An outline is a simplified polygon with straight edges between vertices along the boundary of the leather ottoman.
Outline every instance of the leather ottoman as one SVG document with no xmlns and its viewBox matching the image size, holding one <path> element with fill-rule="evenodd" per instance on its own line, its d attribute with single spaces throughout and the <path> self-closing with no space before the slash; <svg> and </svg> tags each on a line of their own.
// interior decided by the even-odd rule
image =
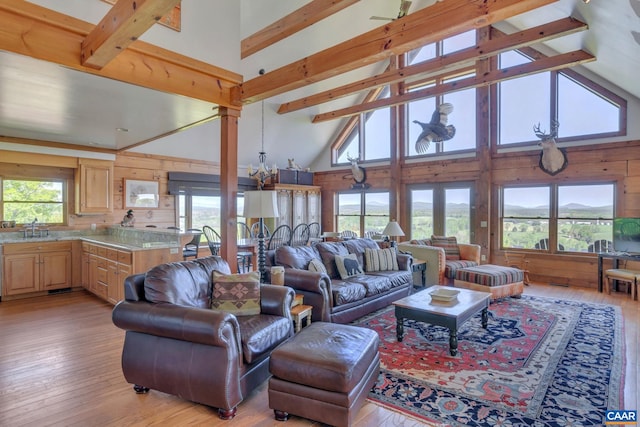
<svg viewBox="0 0 640 427">
<path fill-rule="evenodd" d="M 378 350 L 379 340 L 377 333 L 371 330 L 355 326 L 323 322 L 315 322 L 276 348 L 272 353 L 270 359 L 270 371 L 272 375 L 268 385 L 269 408 L 273 409 L 277 420 L 284 421 L 291 414 L 335 426 L 350 426 L 371 390 L 379 374 L 380 359 Z"/>
</svg>

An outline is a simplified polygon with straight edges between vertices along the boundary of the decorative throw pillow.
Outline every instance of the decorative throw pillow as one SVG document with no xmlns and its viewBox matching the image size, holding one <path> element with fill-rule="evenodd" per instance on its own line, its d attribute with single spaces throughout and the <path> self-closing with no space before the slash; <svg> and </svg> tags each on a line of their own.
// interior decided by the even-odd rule
<svg viewBox="0 0 640 427">
<path fill-rule="evenodd" d="M 323 273 L 327 274 L 327 270 L 325 266 L 322 262 L 321 260 L 316 259 L 312 259 L 309 263 L 308 267 L 308 271 Z"/>
<path fill-rule="evenodd" d="M 260 314 L 260 275 L 259 271 L 241 274 L 225 274 L 215 270 L 212 272 L 213 290 L 211 308 L 214 309 L 234 313 L 236 316 Z"/>
<path fill-rule="evenodd" d="M 438 247 L 442 247 L 445 252 L 445 256 L 446 260 L 460 260 L 460 253 L 456 237 L 454 236 L 449 237 L 441 236 L 431 236 L 432 245 Z"/>
<path fill-rule="evenodd" d="M 375 250 L 376 249 L 365 248 L 364 259 L 365 257 L 365 267 L 367 272 L 399 270 L 395 248 L 391 248 Z"/>
<path fill-rule="evenodd" d="M 336 266 L 340 275 L 341 279 L 345 280 L 350 277 L 361 275 L 364 274 L 358 262 L 356 254 L 349 254 L 344 256 L 336 255 L 335 260 Z"/>
</svg>

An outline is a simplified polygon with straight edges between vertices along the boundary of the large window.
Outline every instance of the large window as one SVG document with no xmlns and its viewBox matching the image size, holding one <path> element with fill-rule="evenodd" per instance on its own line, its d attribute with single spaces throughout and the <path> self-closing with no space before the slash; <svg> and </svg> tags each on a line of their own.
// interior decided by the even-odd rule
<svg viewBox="0 0 640 427">
<path fill-rule="evenodd" d="M 220 232 L 221 204 L 221 200 L 220 196 L 206 196 L 178 195 L 178 214 L 179 222 L 178 226 L 183 230 L 194 228 L 201 229 L 205 224 Z M 244 198 L 243 194 L 239 194 L 237 200 L 237 221 L 242 222 L 247 221 L 242 216 L 244 208 Z"/>
<path fill-rule="evenodd" d="M 558 139 L 593 138 L 625 134 L 622 117 L 627 104 L 624 100 L 600 86 L 581 77 L 574 72 L 569 70 L 545 72 L 508 80 L 498 84 L 499 114 L 498 144 L 503 145 L 532 142 L 539 142 L 531 128 L 540 122 L 542 129 L 549 130 L 551 121 L 556 119 L 559 124 Z M 500 68 L 505 68 L 530 62 L 530 58 L 517 51 L 509 51 L 499 55 Z"/>
<path fill-rule="evenodd" d="M 179 216 L 179 227 L 184 230 L 191 228 L 201 229 L 205 224 L 215 229 L 220 232 L 220 206 L 221 200 L 219 196 L 203 196 L 181 195 L 178 196 Z"/>
<path fill-rule="evenodd" d="M 65 212 L 66 188 L 64 180 L 28 179 L 2 179 L 2 221 L 14 221 L 18 224 L 25 224 L 33 222 L 51 224 L 65 224 Z"/>
<path fill-rule="evenodd" d="M 523 248 L 534 249 L 536 244 L 549 239 L 550 203 L 550 186 L 541 186 L 539 187 L 505 187 L 502 192 L 502 247 L 507 248 Z"/>
<path fill-rule="evenodd" d="M 406 147 L 406 156 L 412 156 L 472 149 L 476 147 L 475 89 L 468 89 L 433 98 L 415 101 L 408 104 L 407 123 L 402 125 L 407 128 L 408 142 L 398 142 Z M 348 162 L 347 156 L 365 161 L 384 160 L 390 158 L 391 116 L 389 108 L 382 108 L 371 112 L 362 114 L 350 120 L 343 135 L 338 138 L 333 147 L 336 164 L 343 164 Z M 444 102 L 453 103 L 454 111 L 449 118 L 449 124 L 456 126 L 456 137 L 442 144 L 432 144 L 426 152 L 418 153 L 415 148 L 415 142 L 422 129 L 414 120 L 429 123 L 436 106 Z M 431 43 L 407 54 L 409 66 L 476 45 L 476 30 L 471 30 L 437 43 Z M 419 90 L 447 81 L 443 79 L 436 81 L 432 80 L 416 82 L 407 90 Z M 389 97 L 389 87 L 370 92 L 368 100 Z M 456 77 L 456 79 L 472 76 L 472 73 Z"/>
<path fill-rule="evenodd" d="M 579 184 L 531 186 L 527 187 L 503 187 L 502 192 L 502 248 L 511 248 L 535 249 L 545 251 L 594 252 L 594 242 L 601 240 L 611 241 L 612 237 L 612 223 L 614 215 L 614 204 L 615 184 L 610 183 L 602 184 Z"/>
<path fill-rule="evenodd" d="M 460 243 L 472 243 L 471 215 L 472 197 L 471 185 L 467 183 L 443 183 L 445 184 L 424 185 L 416 186 L 410 190 L 410 239 L 422 239 L 429 238 L 433 235 L 455 236 Z"/>
<path fill-rule="evenodd" d="M 337 230 L 341 232 L 348 230 L 355 232 L 358 236 L 364 236 L 366 232 L 381 233 L 389 221 L 389 192 L 346 192 L 336 194 L 336 201 L 337 209 L 336 222 Z"/>
</svg>

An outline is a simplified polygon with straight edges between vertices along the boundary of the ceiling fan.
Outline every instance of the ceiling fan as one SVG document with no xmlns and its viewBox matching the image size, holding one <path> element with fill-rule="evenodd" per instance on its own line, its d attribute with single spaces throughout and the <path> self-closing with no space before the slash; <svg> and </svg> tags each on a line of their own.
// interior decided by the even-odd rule
<svg viewBox="0 0 640 427">
<path fill-rule="evenodd" d="M 371 16 L 370 19 L 375 20 L 383 20 L 392 21 L 404 17 L 408 12 L 412 2 L 410 1 L 405 0 L 401 0 L 399 12 L 396 18 L 387 17 L 375 16 Z"/>
</svg>

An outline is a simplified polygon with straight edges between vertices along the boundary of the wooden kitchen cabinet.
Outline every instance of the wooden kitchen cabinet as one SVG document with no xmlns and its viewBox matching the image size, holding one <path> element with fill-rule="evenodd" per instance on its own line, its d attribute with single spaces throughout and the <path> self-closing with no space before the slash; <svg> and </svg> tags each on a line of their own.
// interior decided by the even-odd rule
<svg viewBox="0 0 640 427">
<path fill-rule="evenodd" d="M 3 265 L 3 296 L 9 296 L 68 288 L 72 286 L 71 272 L 72 250 L 71 242 L 32 242 L 26 243 L 4 244 L 3 249 L 4 254 Z"/>
<path fill-rule="evenodd" d="M 114 169 L 113 162 L 109 161 L 90 159 L 80 159 L 75 175 L 75 206 L 76 214 L 100 214 L 113 212 L 113 197 Z"/>
<path fill-rule="evenodd" d="M 102 299 L 114 304 L 124 298 L 124 279 L 131 274 L 145 272 L 152 267 L 159 264 L 181 260 L 180 250 L 172 254 L 170 248 L 164 248 L 136 251 L 122 249 L 106 244 L 83 242 L 82 247 L 83 266 L 86 258 L 86 273 L 83 272 L 83 277 L 86 277 L 87 283 L 84 287 Z"/>
</svg>

